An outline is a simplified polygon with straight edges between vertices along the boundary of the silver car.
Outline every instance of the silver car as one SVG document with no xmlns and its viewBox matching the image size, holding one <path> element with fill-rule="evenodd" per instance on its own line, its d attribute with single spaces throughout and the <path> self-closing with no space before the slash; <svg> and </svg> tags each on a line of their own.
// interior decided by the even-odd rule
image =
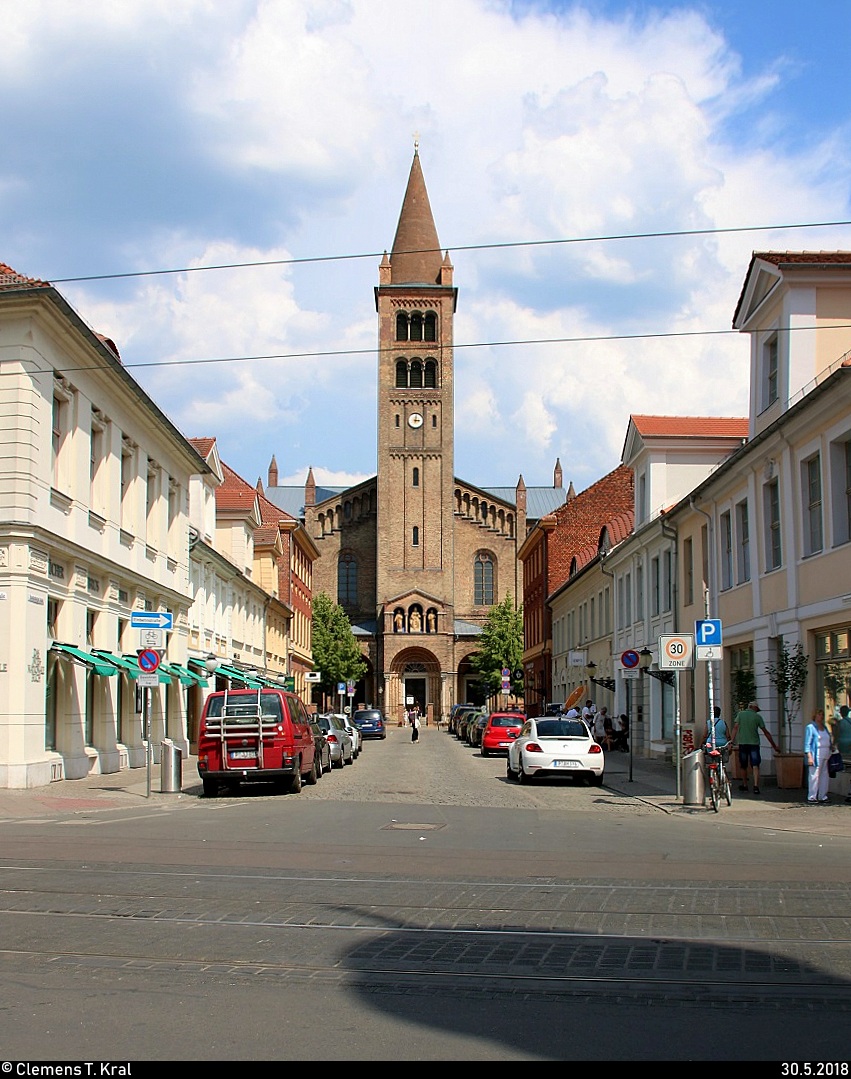
<svg viewBox="0 0 851 1079">
<path fill-rule="evenodd" d="M 340 768 L 347 764 L 352 764 L 354 760 L 353 744 L 345 726 L 338 717 L 332 714 L 316 716 L 316 720 L 325 732 L 331 752 L 332 767 Z"/>
<path fill-rule="evenodd" d="M 353 723 L 351 717 L 347 715 L 338 713 L 333 713 L 334 718 L 338 719 L 342 723 L 350 737 L 352 742 L 353 754 L 353 758 L 357 759 L 362 749 L 363 737 L 361 733 Z"/>
</svg>

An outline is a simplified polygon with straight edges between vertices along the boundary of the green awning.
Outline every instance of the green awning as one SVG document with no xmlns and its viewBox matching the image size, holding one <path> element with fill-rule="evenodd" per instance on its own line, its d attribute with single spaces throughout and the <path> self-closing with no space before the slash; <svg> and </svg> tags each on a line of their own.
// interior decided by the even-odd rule
<svg viewBox="0 0 851 1079">
<path fill-rule="evenodd" d="M 208 687 L 208 681 L 200 675 L 177 663 L 169 663 L 168 668 L 174 677 L 178 677 L 181 684 L 186 686 L 197 685 L 201 687 Z"/>
<path fill-rule="evenodd" d="M 123 656 L 114 654 L 102 649 L 95 649 L 94 654 L 111 664 L 116 668 L 122 670 L 134 679 L 141 673 L 136 663 L 131 661 Z M 110 673 L 118 673 L 116 670 Z"/>
<path fill-rule="evenodd" d="M 70 645 L 54 643 L 51 650 L 70 657 L 72 661 L 77 662 L 93 670 L 98 674 L 105 677 L 117 675 L 117 667 L 102 657 Z"/>
<path fill-rule="evenodd" d="M 226 664 L 220 664 L 214 673 L 218 676 L 224 677 L 242 684 L 249 688 L 263 688 L 263 683 L 248 673 Z"/>
</svg>

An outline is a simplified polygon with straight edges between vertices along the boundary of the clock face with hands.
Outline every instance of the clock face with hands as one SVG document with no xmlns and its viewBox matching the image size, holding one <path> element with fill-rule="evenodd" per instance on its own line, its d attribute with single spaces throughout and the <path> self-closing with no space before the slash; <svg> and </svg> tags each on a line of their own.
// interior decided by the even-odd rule
<svg viewBox="0 0 851 1079">
<path fill-rule="evenodd" d="M 416 429 L 420 428 L 423 424 L 423 418 L 421 414 L 414 412 L 408 418 L 408 424 L 411 428 Z"/>
</svg>

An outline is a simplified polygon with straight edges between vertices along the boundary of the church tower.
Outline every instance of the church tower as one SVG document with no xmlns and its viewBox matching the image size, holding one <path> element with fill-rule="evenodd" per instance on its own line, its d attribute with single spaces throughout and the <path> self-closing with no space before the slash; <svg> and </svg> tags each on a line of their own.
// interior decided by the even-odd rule
<svg viewBox="0 0 851 1079">
<path fill-rule="evenodd" d="M 448 256 L 442 256 L 417 150 L 415 152 L 392 249 L 381 261 L 375 297 L 379 323 L 378 426 L 377 613 L 386 633 L 404 632 L 452 633 L 454 604 L 453 567 L 453 322 L 457 293 L 452 283 L 453 269 Z"/>
</svg>

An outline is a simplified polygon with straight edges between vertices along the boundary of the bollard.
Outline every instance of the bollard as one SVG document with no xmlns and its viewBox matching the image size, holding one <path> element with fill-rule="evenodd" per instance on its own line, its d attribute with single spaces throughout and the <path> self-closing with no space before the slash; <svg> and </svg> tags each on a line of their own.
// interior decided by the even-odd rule
<svg viewBox="0 0 851 1079">
<path fill-rule="evenodd" d="M 161 770 L 161 793 L 180 793 L 182 788 L 182 750 L 170 739 L 164 739 L 161 744 L 160 766 Z"/>
<path fill-rule="evenodd" d="M 705 800 L 705 788 L 704 755 L 702 750 L 696 750 L 685 755 L 683 759 L 683 773 L 684 777 L 683 794 L 683 805 L 702 806 Z"/>
</svg>

